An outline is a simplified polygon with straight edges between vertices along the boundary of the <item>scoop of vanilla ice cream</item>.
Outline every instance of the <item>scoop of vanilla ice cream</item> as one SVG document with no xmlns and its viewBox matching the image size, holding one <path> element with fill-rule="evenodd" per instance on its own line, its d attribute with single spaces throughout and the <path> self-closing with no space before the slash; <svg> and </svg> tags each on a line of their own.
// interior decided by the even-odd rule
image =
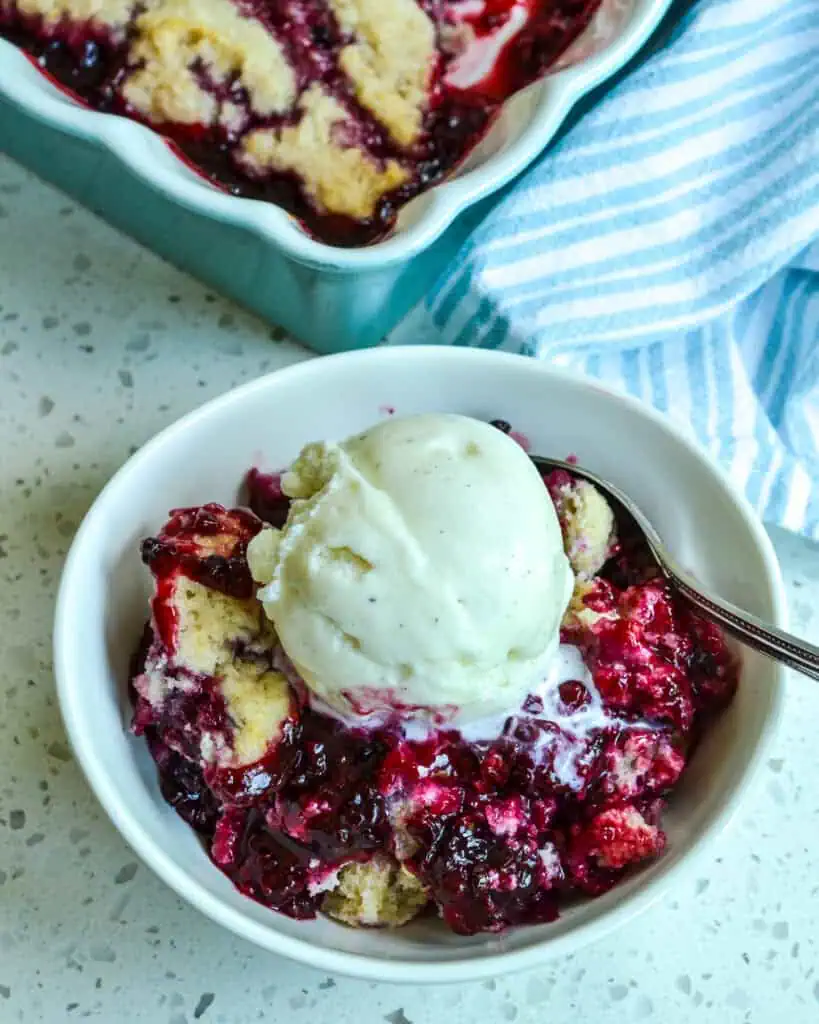
<svg viewBox="0 0 819 1024">
<path fill-rule="evenodd" d="M 308 444 L 282 481 L 283 491 L 294 500 L 283 530 L 264 529 L 251 543 L 247 554 L 254 578 L 264 585 L 258 594 L 285 650 L 312 692 L 342 715 L 432 710 L 438 722 L 465 719 L 516 707 L 558 644 L 559 625 L 574 583 L 553 503 L 535 467 L 518 443 L 487 424 L 461 416 L 429 414 L 388 420 L 340 444 Z"/>
</svg>

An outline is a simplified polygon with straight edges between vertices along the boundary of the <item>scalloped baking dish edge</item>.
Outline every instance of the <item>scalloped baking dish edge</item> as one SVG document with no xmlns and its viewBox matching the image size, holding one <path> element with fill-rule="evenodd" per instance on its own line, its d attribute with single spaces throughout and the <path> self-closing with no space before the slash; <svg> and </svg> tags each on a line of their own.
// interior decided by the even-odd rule
<svg viewBox="0 0 819 1024">
<path fill-rule="evenodd" d="M 207 182 L 176 156 L 170 144 L 157 131 L 122 117 L 91 110 L 70 98 L 41 73 L 21 50 L 0 38 L 0 94 L 50 126 L 103 146 L 146 183 L 184 207 L 219 221 L 248 229 L 286 256 L 312 268 L 351 273 L 382 269 L 409 261 L 431 246 L 462 211 L 503 187 L 530 164 L 549 143 L 576 102 L 621 69 L 647 41 L 669 7 L 672 0 L 635 0 L 634 9 L 619 37 L 593 57 L 533 85 L 510 101 L 478 150 L 478 162 L 471 156 L 456 175 L 413 199 L 402 211 L 395 232 L 382 241 L 360 249 L 335 248 L 309 237 L 289 214 L 270 203 L 229 195 Z M 491 150 L 494 144 L 498 150 L 481 161 L 480 150 Z"/>
</svg>

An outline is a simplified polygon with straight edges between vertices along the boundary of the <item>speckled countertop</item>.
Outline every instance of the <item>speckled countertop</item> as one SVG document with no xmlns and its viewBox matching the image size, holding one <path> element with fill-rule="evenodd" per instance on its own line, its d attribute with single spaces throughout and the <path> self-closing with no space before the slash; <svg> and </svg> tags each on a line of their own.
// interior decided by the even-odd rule
<svg viewBox="0 0 819 1024">
<path fill-rule="evenodd" d="M 305 351 L 142 250 L 0 157 L 0 791 L 0 1020 L 55 1023 L 89 1017 L 112 1022 L 236 1024 L 260 1020 L 344 1024 L 425 1024 L 499 1021 L 606 1024 L 655 1020 L 663 1024 L 819 1021 L 819 790 L 815 733 L 819 724 L 819 686 L 794 677 L 782 729 L 751 804 L 699 865 L 690 882 L 625 930 L 570 958 L 548 964 L 536 972 L 480 983 L 432 989 L 381 986 L 325 976 L 266 954 L 227 933 L 181 902 L 137 860 L 99 810 L 70 754 L 60 722 L 51 673 L 50 629 L 61 563 L 78 522 L 108 477 L 143 440 L 202 401 L 263 372 L 309 356 Z M 774 538 L 787 578 L 794 628 L 808 636 L 819 632 L 819 549 L 779 532 Z"/>
</svg>

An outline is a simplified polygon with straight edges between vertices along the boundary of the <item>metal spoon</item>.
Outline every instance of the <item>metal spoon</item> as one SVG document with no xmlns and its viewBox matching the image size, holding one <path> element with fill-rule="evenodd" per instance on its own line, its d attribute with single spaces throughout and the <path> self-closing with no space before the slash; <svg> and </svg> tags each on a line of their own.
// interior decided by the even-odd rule
<svg viewBox="0 0 819 1024">
<path fill-rule="evenodd" d="M 560 469 L 594 484 L 611 503 L 615 514 L 630 521 L 643 536 L 664 576 L 680 595 L 693 605 L 702 616 L 716 623 L 747 646 L 812 678 L 819 680 L 819 648 L 769 624 L 718 596 L 704 593 L 697 581 L 678 564 L 666 548 L 656 530 L 634 502 L 610 482 L 577 465 L 560 460 L 531 455 L 532 462 L 543 472 Z"/>
</svg>

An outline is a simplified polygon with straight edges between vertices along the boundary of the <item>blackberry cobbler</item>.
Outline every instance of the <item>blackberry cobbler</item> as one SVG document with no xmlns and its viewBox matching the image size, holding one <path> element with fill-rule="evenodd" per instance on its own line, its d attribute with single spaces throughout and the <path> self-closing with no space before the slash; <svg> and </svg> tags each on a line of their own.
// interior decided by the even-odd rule
<svg viewBox="0 0 819 1024">
<path fill-rule="evenodd" d="M 718 629 L 694 615 L 653 571 L 648 553 L 627 534 L 618 538 L 612 511 L 596 488 L 559 470 L 542 480 L 557 515 L 575 583 L 547 674 L 513 710 L 477 723 L 438 722 L 421 729 L 397 700 L 391 713 L 351 721 L 315 695 L 285 649 L 256 592 L 266 573 L 258 570 L 252 546 L 306 512 L 293 481 L 252 470 L 247 479 L 249 508 L 228 510 L 218 505 L 176 510 L 158 536 L 145 541 L 141 553 L 155 580 L 152 615 L 133 665 L 134 732 L 144 734 L 158 768 L 163 796 L 200 835 L 213 861 L 245 895 L 293 918 L 311 918 L 320 912 L 353 926 L 401 926 L 419 915 L 436 913 L 458 934 L 498 931 L 516 925 L 552 921 L 568 900 L 600 895 L 665 848 L 661 814 L 704 728 L 731 701 L 739 670 Z M 367 574 L 344 550 L 340 572 Z"/>
<path fill-rule="evenodd" d="M 21 46 L 54 80 L 93 107 L 145 121 L 173 140 L 192 164 L 233 193 L 274 201 L 296 216 L 320 239 L 338 245 L 359 245 L 375 240 L 391 227 L 399 206 L 449 173 L 481 138 L 506 98 L 544 73 L 588 24 L 602 0 L 195 0 L 0 0 L 0 34 Z"/>
</svg>

